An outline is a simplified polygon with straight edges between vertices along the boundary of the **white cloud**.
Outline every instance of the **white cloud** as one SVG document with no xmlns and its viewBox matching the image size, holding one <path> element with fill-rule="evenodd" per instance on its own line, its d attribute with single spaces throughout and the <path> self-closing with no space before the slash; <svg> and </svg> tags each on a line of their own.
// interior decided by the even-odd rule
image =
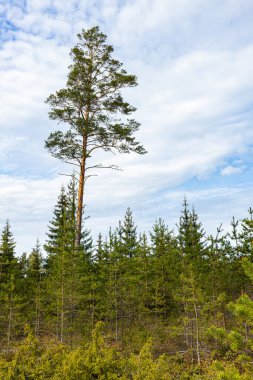
<svg viewBox="0 0 253 380">
<path fill-rule="evenodd" d="M 51 180 L 45 179 L 28 179 L 5 175 L 0 175 L 0 197 L 1 201 L 0 206 L 0 218 L 1 226 L 3 226 L 6 220 L 9 219 L 15 239 L 17 242 L 17 249 L 19 253 L 34 246 L 37 238 L 44 240 L 48 221 L 52 218 L 53 207 L 56 202 L 61 184 L 67 180 L 59 177 Z"/>
<path fill-rule="evenodd" d="M 19 227 L 18 238 L 25 248 L 33 243 L 27 241 L 36 239 L 35 232 L 31 227 L 37 217 L 39 230 L 44 230 L 62 181 L 56 173 L 65 171 L 63 165 L 53 159 L 44 151 L 43 142 L 50 132 L 59 127 L 47 118 L 48 107 L 43 103 L 47 96 L 65 85 L 70 49 L 76 41 L 75 35 L 80 29 L 99 24 L 115 48 L 115 56 L 121 58 L 129 71 L 138 75 L 139 87 L 125 91 L 128 100 L 138 107 L 136 118 L 143 123 L 137 137 L 148 150 L 148 154 L 142 157 L 134 155 L 112 157 L 105 154 L 99 154 L 96 160 L 119 164 L 125 171 L 113 173 L 100 172 L 100 176 L 90 180 L 86 190 L 87 211 L 98 226 L 104 229 L 106 222 L 123 213 L 128 205 L 139 210 L 137 217 L 141 225 L 146 226 L 145 214 L 148 220 L 157 218 L 160 209 L 163 214 L 165 198 L 160 194 L 173 189 L 194 177 L 203 180 L 222 167 L 220 174 L 224 177 L 244 169 L 243 157 L 249 153 L 249 144 L 253 137 L 252 123 L 253 85 L 253 54 L 251 17 L 253 10 L 253 3 L 249 0 L 242 1 L 195 0 L 165 1 L 146 0 L 128 1 L 104 0 L 98 3 L 93 0 L 69 0 L 66 4 L 59 0 L 28 0 L 25 10 L 18 2 L 7 1 L 2 10 L 15 28 L 5 36 L 0 51 L 0 127 L 2 135 L 0 161 L 2 177 L 0 216 L 2 221 L 9 217 L 14 224 L 24 217 L 25 221 Z M 243 162 L 237 165 L 230 162 L 231 156 Z M 226 196 L 221 194 L 220 203 L 225 202 Z M 240 196 L 240 192 L 235 192 L 234 201 Z M 148 217 L 145 208 L 150 208 Z"/>
<path fill-rule="evenodd" d="M 221 170 L 221 175 L 223 176 L 227 176 L 229 175 L 241 173 L 245 168 L 244 166 L 240 167 L 231 166 L 227 166 Z"/>
</svg>

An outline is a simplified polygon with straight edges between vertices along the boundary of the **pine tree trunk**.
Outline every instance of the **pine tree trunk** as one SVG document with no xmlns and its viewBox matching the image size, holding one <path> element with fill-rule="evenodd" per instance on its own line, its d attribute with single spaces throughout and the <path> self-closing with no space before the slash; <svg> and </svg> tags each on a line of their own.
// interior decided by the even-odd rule
<svg viewBox="0 0 253 380">
<path fill-rule="evenodd" d="M 83 208 L 84 185 L 85 177 L 85 159 L 83 158 L 81 163 L 80 170 L 79 180 L 78 193 L 78 199 L 77 212 L 77 216 L 76 235 L 75 246 L 77 249 L 80 245 L 81 237 L 82 224 Z"/>
<path fill-rule="evenodd" d="M 86 159 L 87 138 L 85 135 L 83 138 L 83 155 L 82 159 L 80 163 L 80 167 L 79 182 L 78 191 L 77 212 L 76 231 L 75 248 L 77 248 L 80 246 L 81 236 L 82 227 L 83 207 L 84 188 L 85 180 Z"/>
</svg>

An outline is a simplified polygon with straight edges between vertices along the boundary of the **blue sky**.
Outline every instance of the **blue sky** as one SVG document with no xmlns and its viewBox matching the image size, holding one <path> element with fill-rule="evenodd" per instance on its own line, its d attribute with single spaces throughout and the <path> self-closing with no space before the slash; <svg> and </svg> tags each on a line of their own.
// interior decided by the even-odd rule
<svg viewBox="0 0 253 380">
<path fill-rule="evenodd" d="M 55 122 L 48 120 L 48 107 L 44 102 L 48 95 L 64 87 L 70 61 L 69 51 L 76 41 L 76 34 L 83 28 L 99 25 L 115 49 L 115 57 L 121 60 L 128 71 L 137 75 L 139 87 L 125 91 L 126 99 L 138 108 L 135 117 L 142 125 L 137 135 L 148 151 L 146 156 L 100 154 L 97 158 L 106 163 L 113 163 L 122 167 L 122 172 L 102 172 L 88 182 L 85 200 L 87 213 L 90 217 L 87 227 L 92 229 L 94 236 L 100 231 L 105 235 L 111 225 L 116 226 L 118 220 L 123 218 L 126 208 L 130 205 L 140 231 L 149 230 L 158 217 L 163 217 L 171 229 L 178 220 L 184 194 L 194 205 L 206 230 L 211 233 L 223 222 L 226 231 L 233 216 L 239 219 L 247 216 L 247 210 L 252 204 L 253 182 L 252 168 L 253 152 L 253 28 L 252 24 L 253 4 L 252 0 L 137 0 L 133 1 L 102 0 L 98 2 L 94 0 L 26 0 L 6 1 L 0 4 L 0 126 L 1 130 L 0 151 L 0 228 L 9 217 L 19 253 L 30 250 L 38 237 L 43 244 L 46 229 L 62 183 L 68 180 L 57 173 L 71 172 L 71 168 L 50 157 L 44 149 L 44 141 L 50 132 L 58 128 Z"/>
</svg>

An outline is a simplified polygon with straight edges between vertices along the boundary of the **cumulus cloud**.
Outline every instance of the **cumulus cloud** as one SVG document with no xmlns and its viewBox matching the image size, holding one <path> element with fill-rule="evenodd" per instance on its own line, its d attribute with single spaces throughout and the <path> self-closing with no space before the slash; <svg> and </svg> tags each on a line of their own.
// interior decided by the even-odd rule
<svg viewBox="0 0 253 380">
<path fill-rule="evenodd" d="M 50 132 L 59 127 L 47 117 L 48 106 L 43 103 L 48 95 L 64 86 L 70 61 L 69 52 L 76 40 L 74 35 L 83 28 L 99 24 L 115 48 L 115 56 L 121 59 L 129 71 L 137 74 L 139 83 L 137 88 L 125 91 L 126 98 L 137 107 L 136 118 L 143 124 L 137 136 L 147 149 L 149 154 L 141 157 L 134 155 L 112 157 L 101 153 L 93 158 L 98 162 L 109 162 L 121 166 L 125 171 L 116 173 L 101 172 L 89 181 L 86 192 L 87 213 L 91 215 L 90 226 L 97 232 L 96 225 L 104 231 L 120 217 L 129 205 L 136 210 L 138 223 L 142 229 L 146 227 L 157 217 L 167 215 L 171 220 L 175 218 L 165 213 L 169 210 L 179 210 L 183 194 L 187 193 L 191 199 L 204 199 L 197 186 L 193 192 L 188 193 L 192 178 L 197 180 L 198 186 L 206 187 L 205 191 L 213 194 L 212 188 L 204 181 L 214 178 L 218 171 L 223 179 L 237 173 L 237 183 L 230 184 L 234 190 L 231 205 L 240 204 L 243 213 L 251 201 L 247 195 L 243 206 L 239 199 L 246 188 L 253 187 L 251 179 L 247 178 L 247 187 L 239 176 L 246 166 L 245 161 L 251 155 L 250 144 L 252 140 L 253 68 L 252 19 L 253 5 L 250 0 L 243 1 L 183 0 L 176 1 L 156 0 L 119 1 L 69 0 L 65 5 L 59 0 L 36 0 L 20 1 L 8 0 L 0 7 L 0 18 L 3 25 L 0 54 L 0 128 L 1 132 L 0 173 L 1 198 L 0 219 L 2 225 L 7 218 L 13 220 L 21 249 L 28 249 L 37 236 L 42 237 L 62 181 L 66 181 L 57 173 L 71 170 L 52 158 L 43 150 L 44 141 Z M 226 185 L 226 193 L 217 185 L 217 201 L 220 205 L 219 217 L 222 221 L 229 189 Z M 217 214 L 208 213 L 209 218 L 215 225 Z M 179 204 L 174 209 L 168 199 L 172 199 Z M 233 164 L 236 159 L 240 160 L 240 165 Z"/>
</svg>

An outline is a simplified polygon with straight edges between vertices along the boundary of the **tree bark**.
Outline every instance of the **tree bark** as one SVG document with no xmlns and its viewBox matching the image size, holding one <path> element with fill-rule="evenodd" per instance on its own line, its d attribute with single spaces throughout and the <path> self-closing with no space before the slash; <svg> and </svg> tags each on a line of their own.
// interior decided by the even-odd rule
<svg viewBox="0 0 253 380">
<path fill-rule="evenodd" d="M 81 240 L 82 227 L 83 207 L 84 187 L 85 179 L 86 159 L 86 155 L 87 137 L 84 137 L 83 142 L 83 156 L 80 165 L 79 183 L 78 190 L 77 212 L 76 231 L 75 248 L 79 248 Z"/>
</svg>

